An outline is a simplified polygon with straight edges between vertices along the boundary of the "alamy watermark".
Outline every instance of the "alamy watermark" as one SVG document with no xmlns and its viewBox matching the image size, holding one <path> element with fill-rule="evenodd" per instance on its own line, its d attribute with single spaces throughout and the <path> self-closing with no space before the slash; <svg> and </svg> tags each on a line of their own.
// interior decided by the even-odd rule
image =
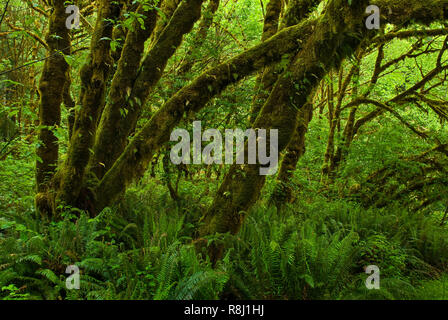
<svg viewBox="0 0 448 320">
<path fill-rule="evenodd" d="M 71 275 L 67 277 L 66 282 L 66 288 L 69 290 L 75 290 L 73 289 L 79 290 L 80 288 L 80 272 L 79 268 L 75 265 L 68 265 L 66 269 L 65 273 Z"/>
<path fill-rule="evenodd" d="M 374 265 L 370 265 L 366 267 L 365 272 L 367 274 L 369 274 L 365 282 L 366 288 L 370 290 L 375 289 L 377 290 L 380 289 L 380 270 L 378 266 Z"/>
<path fill-rule="evenodd" d="M 366 9 L 366 14 L 370 14 L 367 18 L 365 23 L 368 30 L 378 29 L 380 29 L 380 9 L 378 6 L 374 5 L 369 5 Z"/>
<path fill-rule="evenodd" d="M 245 159 L 247 154 L 247 164 L 260 164 L 259 175 L 272 175 L 276 173 L 278 168 L 278 129 L 270 129 L 267 137 L 267 130 L 263 129 L 249 129 L 245 131 L 238 129 L 226 129 L 224 141 L 220 131 L 216 129 L 207 129 L 202 133 L 201 121 L 195 121 L 193 124 L 193 152 L 191 152 L 191 144 L 190 133 L 184 129 L 176 129 L 171 134 L 170 141 L 180 141 L 171 149 L 170 158 L 173 164 L 222 164 L 224 159 L 225 164 L 234 164 L 234 155 L 236 155 L 236 164 L 246 164 Z M 207 142 L 210 141 L 202 150 L 202 142 Z"/>
<path fill-rule="evenodd" d="M 80 27 L 80 10 L 78 6 L 74 5 L 68 5 L 66 9 L 66 13 L 71 15 L 66 19 L 66 25 L 67 29 L 71 30 L 72 29 L 79 29 Z"/>
</svg>

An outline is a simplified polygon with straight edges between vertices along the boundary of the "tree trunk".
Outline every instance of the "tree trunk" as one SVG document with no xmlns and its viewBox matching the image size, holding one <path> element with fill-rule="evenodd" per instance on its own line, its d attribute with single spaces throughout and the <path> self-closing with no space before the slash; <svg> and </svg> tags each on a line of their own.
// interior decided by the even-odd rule
<svg viewBox="0 0 448 320">
<path fill-rule="evenodd" d="M 282 152 L 286 147 L 296 129 L 299 110 L 303 108 L 307 102 L 308 97 L 329 69 L 340 64 L 345 57 L 353 52 L 359 45 L 361 40 L 366 33 L 362 19 L 367 1 L 360 1 L 350 6 L 345 0 L 333 0 L 329 4 L 313 33 L 306 42 L 303 49 L 295 58 L 289 70 L 285 71 L 279 79 L 263 108 L 253 127 L 267 129 L 278 129 L 278 153 Z M 248 211 L 258 198 L 266 178 L 258 173 L 260 165 L 233 165 L 220 187 L 212 205 L 202 219 L 203 224 L 200 230 L 200 237 L 222 233 L 236 234 L 239 230 Z M 221 258 L 223 247 L 211 244 L 209 248 L 209 254 L 213 262 Z"/>
<path fill-rule="evenodd" d="M 194 24 L 201 17 L 201 7 L 204 0 L 189 0 L 181 3 L 174 13 L 170 21 L 146 56 L 138 69 L 133 68 L 131 71 L 118 69 L 115 86 L 116 90 L 111 92 L 110 98 L 111 102 L 107 105 L 99 127 L 94 149 L 94 157 L 91 164 L 98 179 L 103 177 L 124 150 L 128 141 L 129 134 L 134 130 L 144 104 L 148 96 L 162 76 L 168 61 L 180 45 L 184 35 L 190 32 Z M 139 62 L 138 56 L 126 57 L 122 59 L 124 64 L 134 61 Z M 130 80 L 135 78 L 134 82 L 126 81 L 125 74 Z M 132 46 L 135 41 L 130 41 Z"/>
<path fill-rule="evenodd" d="M 97 22 L 91 44 L 91 51 L 86 63 L 82 68 L 80 73 L 81 81 L 81 90 L 79 102 L 80 107 L 79 111 L 75 115 L 75 121 L 66 160 L 58 175 L 57 179 L 60 184 L 56 199 L 59 204 L 83 208 L 85 206 L 79 204 L 77 200 L 84 183 L 86 167 L 90 158 L 97 122 L 104 106 L 105 96 L 107 81 L 113 62 L 111 55 L 110 45 L 113 29 L 113 24 L 109 21 L 119 17 L 120 12 L 120 8 L 115 1 L 109 0 L 104 0 L 99 3 L 99 10 Z"/>
<path fill-rule="evenodd" d="M 70 40 L 69 31 L 66 26 L 65 9 L 64 0 L 55 0 L 53 3 L 53 11 L 50 17 L 48 33 L 46 37 L 46 42 L 48 46 L 47 58 L 45 61 L 39 84 L 40 101 L 39 104 L 39 145 L 37 149 L 37 155 L 39 158 L 36 164 L 36 179 L 38 195 L 36 198 L 38 208 L 41 204 L 43 199 L 44 208 L 46 207 L 44 195 L 42 193 L 48 189 L 48 185 L 54 174 L 58 163 L 58 140 L 51 130 L 56 128 L 60 125 L 61 117 L 61 105 L 63 98 L 63 94 L 67 73 L 69 67 L 64 57 L 64 54 L 70 54 Z"/>
<path fill-rule="evenodd" d="M 292 139 L 289 143 L 282 161 L 277 178 L 276 184 L 277 184 L 273 192 L 271 200 L 277 207 L 281 207 L 283 203 L 288 203 L 292 202 L 294 198 L 293 193 L 293 189 L 291 186 L 291 180 L 297 167 L 297 163 L 304 154 L 306 150 L 305 146 L 306 138 L 306 134 L 308 130 L 308 126 L 313 116 L 313 103 L 308 103 L 299 111 L 297 128 L 293 135 Z"/>
</svg>

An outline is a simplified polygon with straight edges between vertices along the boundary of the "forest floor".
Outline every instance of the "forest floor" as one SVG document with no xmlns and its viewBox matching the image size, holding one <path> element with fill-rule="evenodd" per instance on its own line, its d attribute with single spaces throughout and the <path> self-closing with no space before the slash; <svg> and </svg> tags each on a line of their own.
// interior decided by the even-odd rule
<svg viewBox="0 0 448 320">
<path fill-rule="evenodd" d="M 396 205 L 391 205 L 381 209 L 365 209 L 354 201 L 345 199 L 330 199 L 324 195 L 302 193 L 295 202 L 281 210 L 267 206 L 263 200 L 251 211 L 241 232 L 236 236 L 224 235 L 216 237 L 213 241 L 223 241 L 229 249 L 222 260 L 213 269 L 209 262 L 198 258 L 192 244 L 199 218 L 212 199 L 216 184 L 200 181 L 183 181 L 179 187 L 180 202 L 174 202 L 162 180 L 146 178 L 129 190 L 118 206 L 105 209 L 98 217 L 90 219 L 83 213 L 68 210 L 63 221 L 48 223 L 37 217 L 33 205 L 33 183 L 34 166 L 24 152 L 18 160 L 10 157 L 0 163 L 1 183 L 0 198 L 0 295 L 3 299 L 448 299 L 448 233 L 445 225 L 441 227 L 442 212 L 428 215 L 408 211 Z M 66 286 L 66 267 L 74 264 L 80 269 L 80 290 L 68 290 Z M 379 289 L 367 289 L 365 268 L 370 265 L 378 266 L 380 273 Z"/>
</svg>

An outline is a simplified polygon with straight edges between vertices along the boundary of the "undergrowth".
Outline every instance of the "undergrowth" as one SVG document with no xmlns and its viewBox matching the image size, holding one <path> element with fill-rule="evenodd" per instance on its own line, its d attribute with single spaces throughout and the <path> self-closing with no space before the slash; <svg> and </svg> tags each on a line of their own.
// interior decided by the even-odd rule
<svg viewBox="0 0 448 320">
<path fill-rule="evenodd" d="M 219 235 L 228 248 L 224 258 L 215 266 L 196 253 L 193 242 L 201 210 L 200 204 L 192 201 L 182 205 L 181 211 L 155 183 L 147 188 L 136 188 L 129 191 L 120 205 L 105 210 L 95 218 L 88 218 L 87 214 L 67 211 L 62 222 L 43 222 L 32 210 L 16 211 L 4 211 L 0 216 L 0 298 L 5 299 L 429 299 L 447 299 L 448 240 L 447 231 L 433 216 L 412 212 L 396 207 L 366 210 L 356 204 L 341 200 L 329 202 L 316 196 L 312 201 L 297 202 L 279 211 L 261 204 L 253 209 L 239 235 Z M 368 276 L 364 271 L 367 265 L 377 265 L 380 270 L 380 290 L 368 290 L 364 284 Z M 74 264 L 80 269 L 80 290 L 66 289 L 66 267 Z"/>
</svg>

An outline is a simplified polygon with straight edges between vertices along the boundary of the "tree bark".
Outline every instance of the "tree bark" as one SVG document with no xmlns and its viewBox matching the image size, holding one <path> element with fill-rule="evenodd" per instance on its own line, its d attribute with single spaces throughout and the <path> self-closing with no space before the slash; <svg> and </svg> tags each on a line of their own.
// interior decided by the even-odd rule
<svg viewBox="0 0 448 320">
<path fill-rule="evenodd" d="M 94 148 L 94 157 L 92 162 L 97 178 L 101 179 L 112 166 L 126 147 L 130 133 L 134 130 L 144 104 L 148 96 L 162 76 L 168 61 L 180 45 L 184 35 L 190 32 L 194 24 L 201 17 L 201 7 L 204 0 L 189 0 L 181 3 L 174 13 L 170 21 L 146 56 L 137 72 L 137 77 L 133 83 L 117 83 L 118 90 L 111 92 L 112 103 L 108 104 L 100 123 Z M 116 81 L 122 81 L 124 76 L 116 77 Z M 123 107 L 127 110 L 123 114 Z M 128 63 L 127 58 L 123 63 Z"/>
<path fill-rule="evenodd" d="M 37 155 L 39 158 L 36 164 L 36 176 L 37 190 L 40 195 L 36 198 L 38 207 L 42 197 L 41 193 L 46 191 L 49 183 L 55 172 L 58 162 L 58 140 L 51 130 L 52 128 L 56 129 L 60 125 L 61 117 L 61 111 L 60 107 L 63 99 L 63 93 L 66 80 L 66 74 L 69 67 L 63 55 L 70 54 L 70 40 L 69 31 L 66 27 L 66 21 L 64 1 L 60 0 L 55 0 L 53 3 L 53 11 L 50 17 L 48 33 L 46 37 L 46 42 L 49 48 L 43 69 L 39 84 L 39 92 L 40 96 L 39 109 L 39 145 L 37 149 Z"/>
<path fill-rule="evenodd" d="M 104 100 L 106 89 L 107 81 L 113 62 L 111 55 L 110 44 L 110 40 L 112 36 L 113 24 L 109 21 L 118 17 L 120 13 L 120 8 L 115 1 L 109 0 L 104 0 L 100 2 L 98 17 L 91 43 L 91 51 L 86 63 L 82 68 L 80 73 L 81 81 L 81 90 L 79 102 L 80 107 L 79 111 L 75 115 L 75 121 L 66 160 L 58 175 L 56 183 L 61 183 L 57 195 L 56 203 L 77 207 L 85 207 L 77 203 L 79 194 L 84 184 L 84 175 L 86 167 L 89 161 L 98 119 L 104 106 Z"/>
<path fill-rule="evenodd" d="M 313 103 L 308 103 L 299 111 L 297 128 L 292 137 L 285 152 L 279 171 L 277 178 L 276 185 L 271 198 L 272 202 L 278 207 L 282 207 L 282 204 L 292 202 L 293 198 L 293 189 L 291 186 L 291 179 L 297 167 L 298 162 L 305 153 L 306 149 L 306 134 L 308 130 L 308 126 L 312 119 L 313 113 Z"/>
</svg>

